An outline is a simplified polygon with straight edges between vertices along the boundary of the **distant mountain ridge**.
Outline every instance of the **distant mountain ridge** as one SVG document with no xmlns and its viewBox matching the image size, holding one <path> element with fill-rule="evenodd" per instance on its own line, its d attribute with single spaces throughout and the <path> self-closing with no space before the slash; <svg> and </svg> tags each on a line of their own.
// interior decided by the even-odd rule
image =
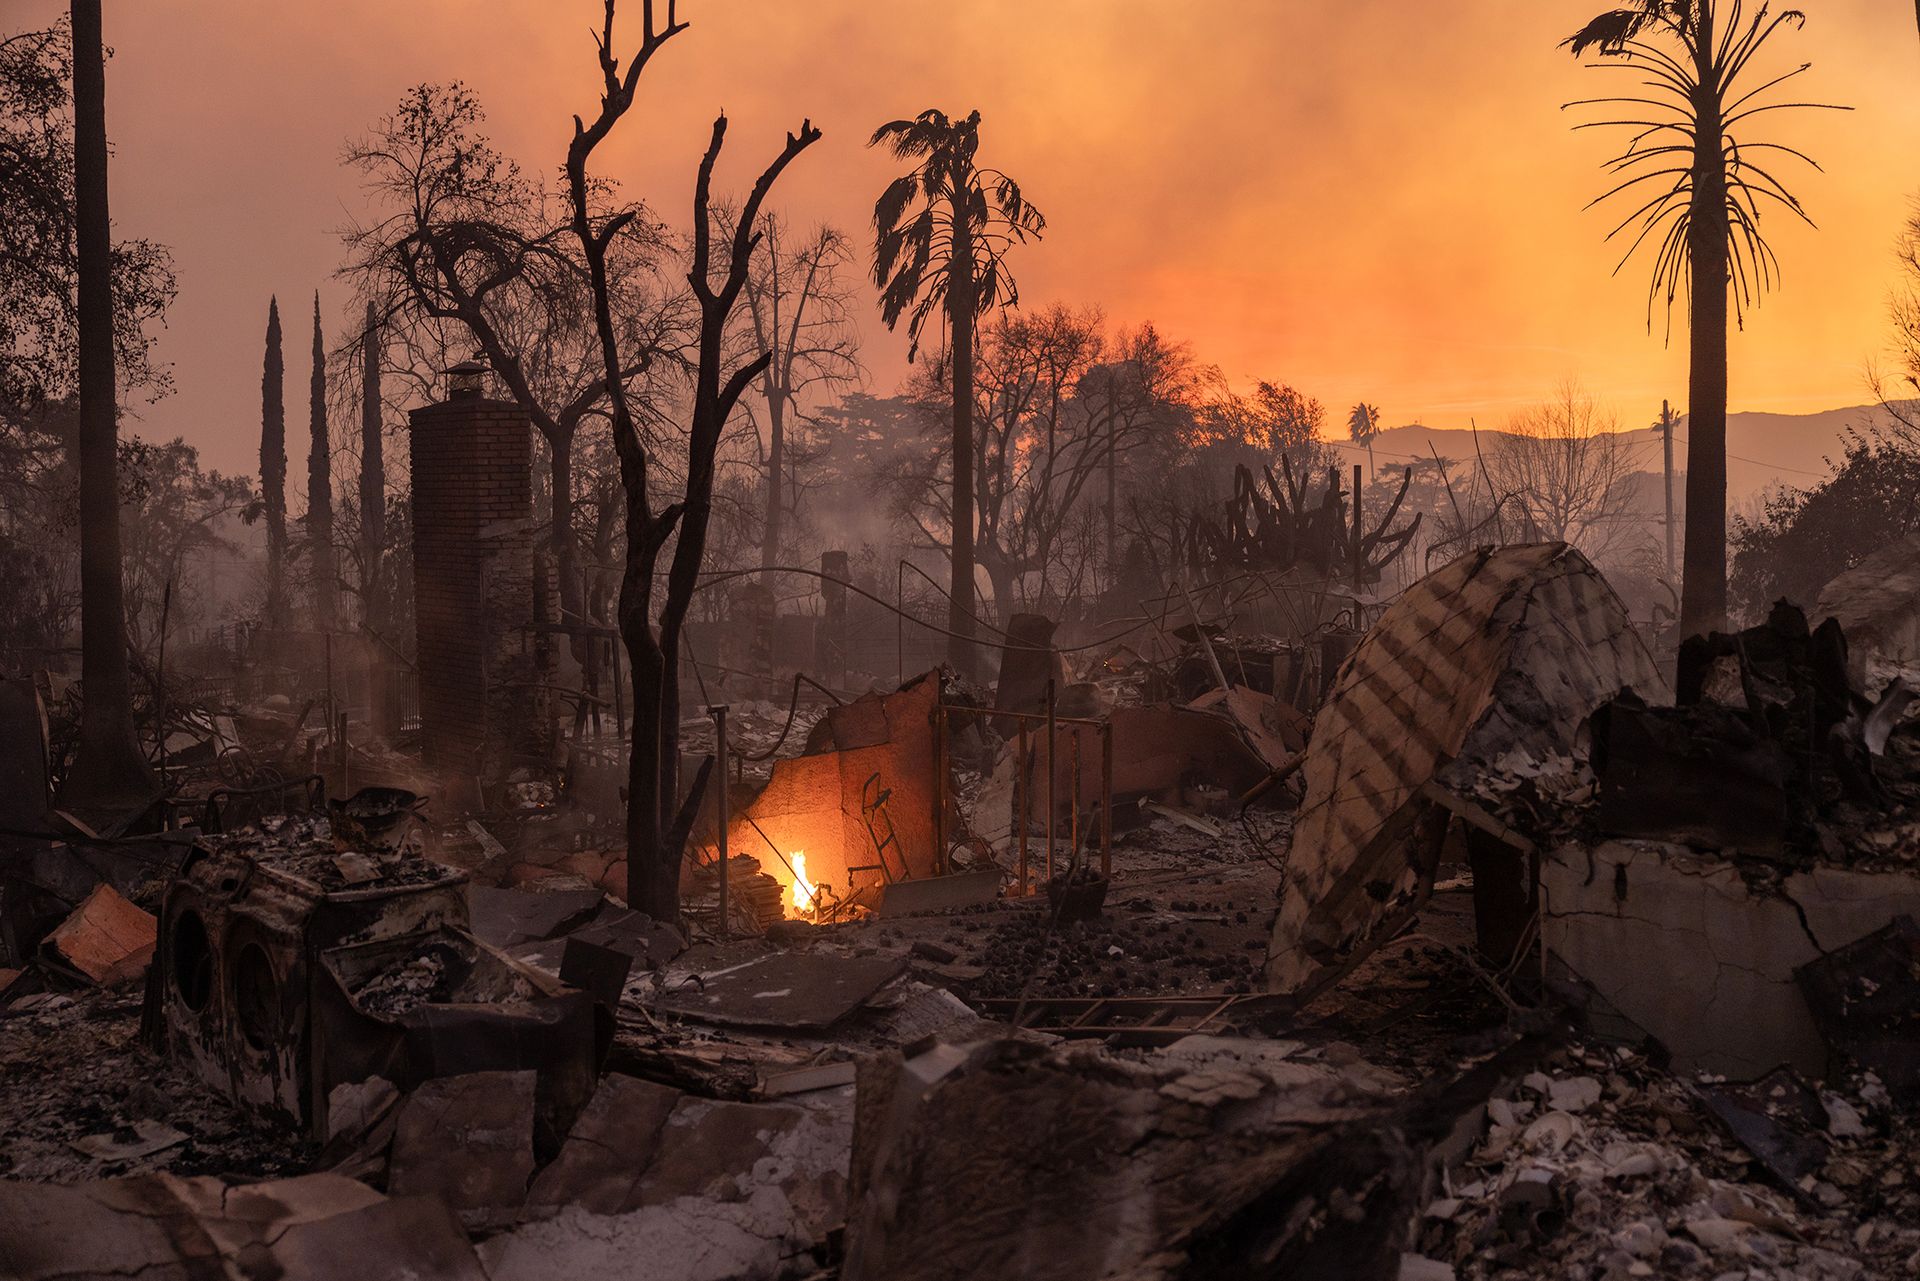
<svg viewBox="0 0 1920 1281">
<path fill-rule="evenodd" d="M 1805 414 L 1786 414 L 1752 411 L 1734 412 L 1728 416 L 1728 483 L 1730 503 L 1743 503 L 1777 482 L 1797 487 L 1815 485 L 1829 474 L 1828 459 L 1840 457 L 1847 429 L 1865 430 L 1888 419 L 1878 405 L 1863 405 Z M 1434 450 L 1449 460 L 1469 462 L 1476 456 L 1474 431 L 1412 424 L 1383 430 L 1374 441 L 1374 458 L 1379 468 L 1432 457 Z M 1626 433 L 1635 443 L 1638 466 L 1657 473 L 1662 467 L 1659 433 L 1644 428 Z M 1349 461 L 1365 461 L 1368 451 L 1346 439 L 1331 441 Z M 1675 472 L 1685 471 L 1686 425 L 1684 417 L 1676 434 Z M 1480 429 L 1480 448 L 1484 450 L 1500 431 Z"/>
</svg>

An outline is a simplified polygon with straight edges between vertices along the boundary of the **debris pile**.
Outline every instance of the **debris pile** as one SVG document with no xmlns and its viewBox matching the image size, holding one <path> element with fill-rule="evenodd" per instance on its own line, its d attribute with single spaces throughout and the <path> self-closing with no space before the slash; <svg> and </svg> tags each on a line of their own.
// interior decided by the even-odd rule
<svg viewBox="0 0 1920 1281">
<path fill-rule="evenodd" d="M 1515 1278 L 1547 1275 L 1615 1278 L 1765 1276 L 1824 1281 L 1909 1274 L 1920 1258 L 1920 1168 L 1915 1161 L 1913 1118 L 1891 1108 L 1886 1092 L 1870 1077 L 1818 1093 L 1802 1083 L 1747 1110 L 1723 1083 L 1691 1082 L 1658 1070 L 1630 1048 L 1574 1045 L 1548 1066 L 1487 1099 L 1487 1130 L 1459 1164 L 1449 1169 L 1423 1213 L 1417 1251 L 1463 1278 Z M 1802 1158 L 1784 1164 L 1780 1154 L 1797 1146 Z"/>
<path fill-rule="evenodd" d="M 1369 1281 L 1552 1277 L 1845 1280 L 1920 1270 L 1920 732 L 1901 686 L 1867 700 L 1838 630 L 1782 609 L 1760 628 L 1687 645 L 1677 700 L 1610 587 L 1581 555 L 1559 544 L 1485 549 L 1446 566 L 1390 603 L 1368 631 L 1358 592 L 1342 597 L 1344 622 L 1270 636 L 1201 616 L 1133 649 L 1061 653 L 1050 618 L 1014 619 L 998 688 L 976 690 L 941 671 L 839 703 L 731 705 L 727 749 L 745 768 L 691 798 L 677 913 L 629 906 L 618 751 L 583 735 L 549 763 L 502 762 L 448 804 L 354 756 L 359 791 L 330 798 L 326 776 L 174 801 L 171 830 L 26 841 L 0 888 L 0 1272 L 41 1280 L 86 1273 L 335 1275 L 342 1261 L 458 1281 L 649 1273 L 730 1281 L 817 1278 L 1337 1276 Z M 1250 525 L 1223 530 L 1212 555 L 1392 559 L 1401 533 L 1336 530 L 1337 491 L 1317 506 L 1270 478 L 1285 502 L 1242 489 Z M 719 755 L 710 720 L 688 720 L 687 748 Z"/>
</svg>

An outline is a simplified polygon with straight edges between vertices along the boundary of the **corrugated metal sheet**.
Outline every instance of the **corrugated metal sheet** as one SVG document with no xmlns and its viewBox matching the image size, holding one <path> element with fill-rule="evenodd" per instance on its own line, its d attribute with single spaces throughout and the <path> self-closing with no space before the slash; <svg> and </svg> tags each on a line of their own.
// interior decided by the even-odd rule
<svg viewBox="0 0 1920 1281">
<path fill-rule="evenodd" d="M 1429 885 L 1432 869 L 1409 836 L 1431 803 L 1417 794 L 1430 779 L 1446 782 L 1517 746 L 1537 754 L 1568 750 L 1585 715 L 1625 686 L 1660 700 L 1665 685 L 1612 589 L 1582 554 L 1561 543 L 1481 549 L 1427 576 L 1392 604 L 1343 668 L 1317 720 L 1302 772 L 1305 788 L 1266 972 L 1271 990 L 1293 992 L 1325 966 L 1349 963 L 1372 946 L 1377 925 Z"/>
</svg>

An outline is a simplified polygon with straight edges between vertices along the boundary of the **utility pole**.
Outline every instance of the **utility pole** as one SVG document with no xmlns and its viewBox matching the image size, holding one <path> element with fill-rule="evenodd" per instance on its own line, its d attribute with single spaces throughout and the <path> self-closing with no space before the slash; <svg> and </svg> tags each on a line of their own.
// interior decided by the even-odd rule
<svg viewBox="0 0 1920 1281">
<path fill-rule="evenodd" d="M 1669 401 L 1663 400 L 1661 417 L 1655 429 L 1663 435 L 1665 506 L 1665 539 L 1666 571 L 1670 583 L 1675 577 L 1675 527 L 1673 497 L 1674 430 L 1677 420 L 1671 411 Z"/>
</svg>

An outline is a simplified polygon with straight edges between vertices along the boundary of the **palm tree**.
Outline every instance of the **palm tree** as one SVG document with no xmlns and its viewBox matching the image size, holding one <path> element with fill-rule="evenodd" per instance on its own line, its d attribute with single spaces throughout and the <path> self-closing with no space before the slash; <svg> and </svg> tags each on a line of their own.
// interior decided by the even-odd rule
<svg viewBox="0 0 1920 1281">
<path fill-rule="evenodd" d="M 975 321 L 996 307 L 1017 305 L 1017 286 L 1003 259 L 1013 243 L 1042 235 L 1046 219 L 1024 199 L 1018 184 L 1001 172 L 977 165 L 980 116 L 976 110 L 960 121 L 932 109 L 911 120 L 896 120 L 876 129 L 868 145 L 886 144 L 896 158 L 917 162 L 887 187 L 875 204 L 874 283 L 880 288 L 883 319 L 890 329 L 907 314 L 912 360 L 926 321 L 937 312 L 947 323 L 952 364 L 953 479 L 951 502 L 952 543 L 949 612 L 949 662 L 963 677 L 974 675 L 974 521 L 973 370 Z"/>
<path fill-rule="evenodd" d="M 78 449 L 81 562 L 82 718 L 74 761 L 61 786 L 62 807 L 88 816 L 123 815 L 144 806 L 156 793 L 154 777 L 136 742 L 127 651 L 117 459 L 117 419 L 112 271 L 101 0 L 72 0 L 75 226 L 79 416 Z"/>
<path fill-rule="evenodd" d="M 1366 402 L 1360 402 L 1353 407 L 1349 416 L 1350 439 L 1366 448 L 1369 459 L 1369 477 L 1375 473 L 1373 443 L 1380 430 L 1380 411 L 1377 406 Z"/>
<path fill-rule="evenodd" d="M 1804 13 L 1790 9 L 1776 13 L 1762 0 L 1747 14 L 1745 0 L 1637 0 L 1633 5 L 1601 13 L 1563 43 L 1577 58 L 1591 50 L 1603 56 L 1598 66 L 1634 73 L 1640 91 L 1567 104 L 1606 107 L 1608 117 L 1576 127 L 1628 127 L 1632 139 L 1606 168 L 1622 181 L 1592 203 L 1654 183 L 1654 192 L 1609 233 L 1609 239 L 1634 231 L 1616 273 L 1643 243 L 1656 246 L 1648 302 L 1648 324 L 1662 289 L 1669 315 L 1681 291 L 1687 291 L 1690 344 L 1689 427 L 1681 625 L 1685 636 L 1721 627 L 1726 614 L 1726 433 L 1729 296 L 1737 323 L 1774 279 L 1779 264 L 1759 228 L 1762 204 L 1771 201 L 1812 225 L 1796 197 L 1755 159 L 1761 152 L 1780 152 L 1819 167 L 1800 151 L 1776 142 L 1739 142 L 1731 131 L 1756 113 L 1825 104 L 1754 101 L 1758 96 L 1809 69 L 1808 63 L 1747 89 L 1743 77 L 1757 53 L 1783 25 L 1804 26 Z"/>
</svg>

